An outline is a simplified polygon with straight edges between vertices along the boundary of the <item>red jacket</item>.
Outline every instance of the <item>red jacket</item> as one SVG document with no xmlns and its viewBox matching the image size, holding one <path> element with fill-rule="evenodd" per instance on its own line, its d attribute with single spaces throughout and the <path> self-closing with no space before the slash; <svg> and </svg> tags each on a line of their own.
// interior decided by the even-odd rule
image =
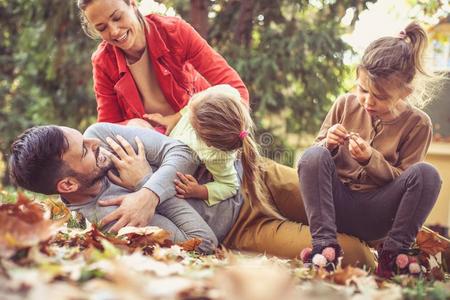
<svg viewBox="0 0 450 300">
<path fill-rule="evenodd" d="M 149 55 L 154 67 L 154 71 L 163 95 L 174 111 L 178 111 L 186 105 L 192 94 L 205 89 L 212 85 L 223 84 L 229 84 L 237 89 L 248 104 L 249 96 L 247 89 L 239 76 L 217 52 L 213 50 L 201 36 L 188 24 L 180 18 L 172 17 L 166 17 L 152 14 L 146 17 L 149 27 L 146 38 Z M 94 82 L 94 89 L 97 101 L 98 121 L 116 123 L 125 121 L 134 118 L 141 118 L 145 111 L 139 92 L 128 67 L 122 50 L 103 41 L 98 47 L 92 58 Z"/>
</svg>

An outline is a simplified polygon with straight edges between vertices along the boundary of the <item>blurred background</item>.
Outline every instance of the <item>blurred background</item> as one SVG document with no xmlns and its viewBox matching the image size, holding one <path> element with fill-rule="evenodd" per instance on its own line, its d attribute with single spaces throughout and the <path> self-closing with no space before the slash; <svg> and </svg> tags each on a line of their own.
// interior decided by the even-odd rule
<svg viewBox="0 0 450 300">
<path fill-rule="evenodd" d="M 264 155 L 287 165 L 294 166 L 302 150 L 310 144 L 328 110 L 338 95 L 354 88 L 355 67 L 364 48 L 373 40 L 383 35 L 396 35 L 412 20 L 417 20 L 427 29 L 430 37 L 429 62 L 435 71 L 450 73 L 450 10 L 448 0 L 278 0 L 180 0 L 164 1 L 140 0 L 140 8 L 145 14 L 150 12 L 180 16 L 192 24 L 197 30 L 239 73 L 249 89 L 253 114 L 258 126 L 258 140 Z M 7 158 L 9 146 L 14 138 L 26 128 L 42 124 L 61 124 L 82 130 L 96 121 L 96 107 L 93 93 L 90 57 L 99 41 L 92 40 L 82 33 L 75 0 L 0 0 L 0 177 L 3 188 L 9 185 L 5 162 Z M 435 139 L 426 160 L 439 167 L 444 183 L 438 203 L 427 223 L 450 224 L 450 85 L 447 81 L 442 90 L 425 110 L 431 115 L 435 128 Z"/>
</svg>

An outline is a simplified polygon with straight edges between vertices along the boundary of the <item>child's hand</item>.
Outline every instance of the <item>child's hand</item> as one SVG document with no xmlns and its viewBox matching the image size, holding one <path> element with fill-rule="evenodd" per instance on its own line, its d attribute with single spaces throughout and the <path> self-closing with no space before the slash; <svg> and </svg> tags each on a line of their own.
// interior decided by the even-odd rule
<svg viewBox="0 0 450 300">
<path fill-rule="evenodd" d="M 333 150 L 340 145 L 343 145 L 348 133 L 346 129 L 343 125 L 339 124 L 336 124 L 331 127 L 328 130 L 326 138 L 326 145 L 327 149 L 331 151 Z"/>
<path fill-rule="evenodd" d="M 363 164 L 367 164 L 367 163 L 371 157 L 372 153 L 372 148 L 368 142 L 367 142 L 358 135 L 357 134 L 353 134 L 349 136 L 349 151 L 351 155 L 352 158 L 356 160 L 360 163 Z"/>
<path fill-rule="evenodd" d="M 170 115 L 164 116 L 158 113 L 153 113 L 155 114 L 145 114 L 142 116 L 152 124 L 157 125 L 161 125 L 167 128 L 165 134 L 168 135 L 176 125 L 181 117 L 181 113 L 176 113 L 172 115 Z"/>
<path fill-rule="evenodd" d="M 182 198 L 194 198 L 204 200 L 208 199 L 208 193 L 207 188 L 203 185 L 198 184 L 197 180 L 193 176 L 188 174 L 184 174 L 177 172 L 177 176 L 179 177 L 179 180 L 176 179 L 174 182 L 175 184 L 175 188 L 177 192 L 177 197 Z"/>
</svg>

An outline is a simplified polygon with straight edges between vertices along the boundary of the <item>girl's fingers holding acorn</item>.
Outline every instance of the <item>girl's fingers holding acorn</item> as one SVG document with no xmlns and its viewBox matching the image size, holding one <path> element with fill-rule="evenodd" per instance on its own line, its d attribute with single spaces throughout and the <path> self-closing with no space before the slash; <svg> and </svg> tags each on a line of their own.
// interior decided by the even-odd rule
<svg viewBox="0 0 450 300">
<path fill-rule="evenodd" d="M 359 146 L 353 139 L 349 139 L 349 148 L 350 152 L 354 155 L 359 155 L 361 152 L 361 150 Z"/>
<path fill-rule="evenodd" d="M 329 137 L 328 138 L 328 143 L 330 144 L 336 144 L 334 145 L 342 144 L 344 143 L 344 139 L 341 137 L 333 133 L 330 133 Z M 330 142 L 331 140 L 331 143 Z"/>
</svg>

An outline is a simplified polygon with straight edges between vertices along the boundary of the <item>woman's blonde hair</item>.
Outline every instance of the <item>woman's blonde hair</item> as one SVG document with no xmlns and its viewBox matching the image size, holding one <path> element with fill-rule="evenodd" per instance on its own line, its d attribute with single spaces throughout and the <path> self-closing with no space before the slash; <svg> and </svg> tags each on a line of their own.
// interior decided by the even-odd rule
<svg viewBox="0 0 450 300">
<path fill-rule="evenodd" d="M 435 84 L 440 82 L 442 77 L 431 73 L 427 69 L 425 63 L 425 53 L 428 42 L 426 31 L 416 22 L 412 22 L 396 37 L 383 37 L 376 40 L 369 45 L 365 51 L 362 60 L 357 69 L 357 76 L 361 70 L 367 73 L 369 80 L 369 90 L 374 90 L 379 92 L 384 96 L 389 96 L 386 90 L 386 86 L 395 86 L 395 88 L 404 88 L 408 89 L 412 92 L 408 98 L 410 103 L 419 107 L 424 107 L 431 99 L 434 95 L 437 89 Z"/>
<path fill-rule="evenodd" d="M 250 114 L 249 109 L 242 101 L 239 92 L 235 89 L 228 85 L 217 85 L 194 95 L 191 100 L 190 104 L 191 112 L 191 123 L 199 138 L 207 145 L 223 151 L 231 151 L 241 149 L 241 157 L 243 168 L 243 189 L 250 201 L 250 205 L 260 207 L 264 213 L 270 216 L 275 216 L 279 218 L 284 218 L 269 204 L 267 192 L 263 185 L 261 158 L 257 145 L 254 139 L 254 124 Z"/>
<path fill-rule="evenodd" d="M 87 19 L 84 11 L 85 11 L 88 6 L 96 0 L 77 0 L 77 5 L 79 9 L 79 15 L 81 23 L 82 28 L 86 35 L 92 39 L 96 39 L 100 38 L 98 33 L 97 31 Z M 136 15 L 140 23 L 146 28 L 147 28 L 144 16 L 142 15 L 138 9 L 136 9 Z M 121 0 L 124 2 L 129 6 L 131 5 L 131 1 L 129 0 Z"/>
</svg>

